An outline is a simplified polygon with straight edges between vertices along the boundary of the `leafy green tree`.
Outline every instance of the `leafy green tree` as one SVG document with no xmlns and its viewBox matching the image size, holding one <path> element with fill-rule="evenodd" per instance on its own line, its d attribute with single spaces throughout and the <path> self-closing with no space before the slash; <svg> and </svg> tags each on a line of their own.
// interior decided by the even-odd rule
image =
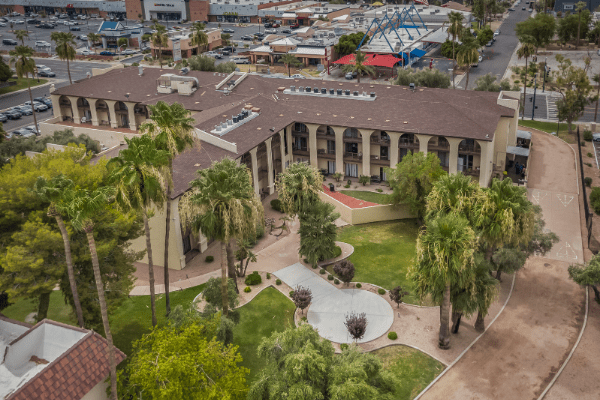
<svg viewBox="0 0 600 400">
<path fill-rule="evenodd" d="M 479 47 L 484 47 L 488 42 L 492 40 L 494 34 L 490 27 L 486 25 L 481 29 L 477 32 L 477 40 Z"/>
<path fill-rule="evenodd" d="M 154 266 L 149 221 L 154 212 L 153 207 L 163 208 L 165 200 L 165 168 L 168 163 L 170 154 L 167 150 L 158 150 L 155 142 L 148 134 L 130 139 L 125 138 L 128 147 L 120 151 L 119 156 L 111 159 L 107 165 L 110 171 L 109 182 L 116 188 L 116 203 L 120 210 L 140 212 L 143 218 L 146 240 L 146 250 L 148 258 L 148 265 L 152 319 L 152 325 L 156 326 L 157 321 L 156 317 L 154 277 Z"/>
<path fill-rule="evenodd" d="M 22 46 L 25 46 L 24 42 L 25 38 L 29 38 L 29 34 L 27 30 L 15 30 L 14 33 L 17 39 L 21 41 L 22 42 Z"/>
<path fill-rule="evenodd" d="M 50 218 L 54 217 L 60 230 L 63 241 L 65 253 L 65 259 L 72 296 L 78 323 L 81 328 L 85 326 L 81 304 L 79 298 L 76 280 L 73 265 L 70 240 L 70 236 L 61 214 L 58 210 L 56 204 L 62 201 L 62 198 L 66 190 L 71 189 L 73 185 L 73 181 L 60 174 L 47 181 L 44 177 L 38 177 L 34 185 L 33 191 L 45 202 L 49 202 L 47 214 Z"/>
<path fill-rule="evenodd" d="M 455 88 L 455 84 L 454 79 L 456 67 L 456 57 L 455 46 L 456 40 L 462 32 L 463 27 L 462 26 L 463 14 L 455 11 L 451 11 L 448 15 L 450 25 L 448 29 L 448 33 L 452 36 L 452 53 L 453 65 L 452 76 L 453 88 Z"/>
<path fill-rule="evenodd" d="M 67 191 L 63 197 L 64 203 L 60 205 L 58 211 L 68 214 L 71 219 L 72 226 L 76 229 L 85 232 L 87 238 L 92 261 L 94 274 L 105 335 L 108 343 L 108 355 L 110 371 L 111 393 L 111 399 L 117 400 L 117 383 L 115 349 L 113 343 L 112 334 L 110 330 L 107 305 L 104 292 L 105 288 L 102 282 L 102 278 L 95 240 L 93 235 L 94 227 L 93 216 L 103 207 L 109 202 L 114 193 L 114 189 L 111 187 L 102 186 L 92 191 L 85 189 L 76 189 Z"/>
<path fill-rule="evenodd" d="M 0 82 L 5 82 L 10 79 L 13 75 L 13 73 L 9 65 L 4 62 L 3 58 L 0 58 Z"/>
<path fill-rule="evenodd" d="M 535 46 L 532 43 L 526 42 L 521 44 L 521 45 L 517 52 L 518 59 L 525 58 L 525 71 L 527 71 L 527 66 L 528 58 L 532 56 L 535 50 Z M 526 89 L 527 85 L 527 74 L 523 79 L 523 85 L 524 90 L 523 95 L 525 100 Z M 524 108 L 523 113 L 522 119 L 524 119 Z"/>
<path fill-rule="evenodd" d="M 88 152 L 95 154 L 99 152 L 99 143 L 88 136 L 84 134 L 75 137 L 72 129 L 66 129 L 61 131 L 55 131 L 52 136 L 24 138 L 13 137 L 10 141 L 0 143 L 0 156 L 8 158 L 12 158 L 19 154 L 24 156 L 26 151 L 41 153 L 47 148 L 46 144 L 49 143 L 61 145 L 67 145 L 72 144 L 76 145 L 83 144 Z"/>
<path fill-rule="evenodd" d="M 588 39 L 589 41 L 594 43 L 594 42 L 598 45 L 600 45 L 600 21 L 596 21 L 592 28 L 588 33 Z"/>
<path fill-rule="evenodd" d="M 96 43 L 98 43 L 101 39 L 100 35 L 96 33 L 91 32 L 89 33 L 88 33 L 87 37 L 90 44 L 94 49 L 94 53 L 96 54 Z"/>
<path fill-rule="evenodd" d="M 191 182 L 191 190 L 185 194 L 180 203 L 182 224 L 201 231 L 206 237 L 213 238 L 221 242 L 221 258 L 223 315 L 228 316 L 228 301 L 227 282 L 229 277 L 227 261 L 227 247 L 232 239 L 244 239 L 256 234 L 256 228 L 264 219 L 264 212 L 262 204 L 255 194 L 246 165 L 238 165 L 234 160 L 227 158 L 221 161 L 213 163 L 210 168 L 198 171 L 198 178 Z"/>
<path fill-rule="evenodd" d="M 229 45 L 230 45 L 231 35 L 227 33 L 223 33 L 225 34 L 221 34 L 221 36 L 222 44 L 226 46 Z"/>
<path fill-rule="evenodd" d="M 447 350 L 450 346 L 450 339 L 449 330 L 451 290 L 463 288 L 470 290 L 474 286 L 475 270 L 474 252 L 477 245 L 477 237 L 468 220 L 458 213 L 451 213 L 428 220 L 426 230 L 422 230 L 417 240 L 417 254 L 416 261 L 409 271 L 409 276 L 415 286 L 417 295 L 422 298 L 429 294 L 433 301 L 440 304 L 440 316 L 439 347 Z"/>
<path fill-rule="evenodd" d="M 419 152 L 407 154 L 395 168 L 386 170 L 388 182 L 393 191 L 391 199 L 392 203 L 397 205 L 404 203 L 408 204 L 412 213 L 416 215 L 418 220 L 422 224 L 425 218 L 426 204 L 426 199 L 433 187 L 433 184 L 446 173 L 441 167 L 439 159 L 435 153 L 430 152 L 426 154 Z"/>
<path fill-rule="evenodd" d="M 39 321 L 47 317 L 51 293 L 60 280 L 65 271 L 61 257 L 57 257 L 56 251 L 61 245 L 61 236 L 42 221 L 40 212 L 38 217 L 24 224 L 21 231 L 14 234 L 12 238 L 12 245 L 7 248 L 2 256 L 1 262 L 3 271 L 0 275 L 0 289 L 6 292 L 10 299 L 24 298 L 37 299 L 38 303 L 36 320 Z"/>
<path fill-rule="evenodd" d="M 128 42 L 127 38 L 120 38 L 117 40 L 117 44 L 118 48 L 117 49 L 119 53 L 122 52 L 121 47 L 125 48 L 123 49 L 127 48 Z"/>
<path fill-rule="evenodd" d="M 357 82 L 360 83 L 360 78 L 362 74 L 374 75 L 375 71 L 373 67 L 364 64 L 366 57 L 361 51 L 357 51 L 355 58 L 355 64 L 350 64 L 344 65 L 342 69 L 344 72 L 348 72 L 357 73 Z"/>
<path fill-rule="evenodd" d="M 600 285 L 600 255 L 596 255 L 585 265 L 578 264 L 569 266 L 568 271 L 570 278 L 578 284 L 585 287 L 590 287 L 593 289 L 595 296 L 595 300 L 600 304 L 600 291 L 597 286 Z"/>
<path fill-rule="evenodd" d="M 67 64 L 67 68 L 69 79 L 70 84 L 73 84 L 71 77 L 69 60 L 70 61 L 74 60 L 76 55 L 76 49 L 75 51 L 76 44 L 74 35 L 70 32 L 53 31 L 50 37 L 52 41 L 56 42 L 56 52 L 58 56 L 61 60 L 66 60 Z"/>
<path fill-rule="evenodd" d="M 153 329 L 150 333 L 143 336 L 135 345 L 128 368 L 130 372 L 128 394 L 133 398 L 140 397 L 165 400 L 179 398 L 184 399 L 213 400 L 229 399 L 233 400 L 246 398 L 246 374 L 250 371 L 238 365 L 242 360 L 237 346 L 225 345 L 216 338 L 219 321 L 215 319 L 186 323 L 177 327 L 171 324 Z"/>
<path fill-rule="evenodd" d="M 237 66 L 234 62 L 230 61 L 229 62 L 221 63 L 215 66 L 215 72 L 224 73 L 230 74 L 236 70 Z"/>
<path fill-rule="evenodd" d="M 281 57 L 279 61 L 285 65 L 288 71 L 288 75 L 290 78 L 291 74 L 291 66 L 295 66 L 301 64 L 300 60 L 295 56 L 292 54 L 286 53 Z"/>
<path fill-rule="evenodd" d="M 200 55 L 203 51 L 208 45 L 208 37 L 204 30 L 204 24 L 198 23 L 200 24 L 194 24 L 192 33 L 191 34 L 190 46 L 197 46 L 197 55 Z"/>
<path fill-rule="evenodd" d="M 461 50 L 457 55 L 457 60 L 460 66 L 465 67 L 467 72 L 466 77 L 466 81 L 464 90 L 467 90 L 469 81 L 469 76 L 472 65 L 478 63 L 479 57 L 479 52 L 477 51 L 477 47 L 479 42 L 471 36 L 465 35 L 463 38 L 463 44 Z"/>
<path fill-rule="evenodd" d="M 556 59 L 559 63 L 557 70 L 553 72 L 555 79 L 552 89 L 560 92 L 562 98 L 555 102 L 557 108 L 559 121 L 566 121 L 569 129 L 569 133 L 572 133 L 571 124 L 582 116 L 589 101 L 589 96 L 592 90 L 592 87 L 587 73 L 591 64 L 591 59 L 586 56 L 584 68 L 573 66 L 571 60 L 557 53 Z"/>
<path fill-rule="evenodd" d="M 434 88 L 448 88 L 451 84 L 449 75 L 435 68 L 429 69 L 425 68 L 421 70 L 415 70 L 411 68 L 402 69 L 402 68 L 397 71 L 397 78 L 394 82 L 395 85 L 409 86 L 410 83 L 414 83 L 416 86 Z"/>
<path fill-rule="evenodd" d="M 362 43 L 368 43 L 369 39 L 369 35 L 365 36 L 364 32 L 357 32 L 350 34 L 342 35 L 337 43 L 334 47 L 335 51 L 340 58 L 346 55 L 351 54 L 356 52 L 358 46 L 363 38 L 365 37 L 364 42 Z"/>
<path fill-rule="evenodd" d="M 23 46 L 16 46 L 15 50 L 9 51 L 10 59 L 9 65 L 14 65 L 16 73 L 19 79 L 26 78 L 29 95 L 31 103 L 33 105 L 33 100 L 30 83 L 31 83 L 27 76 L 31 75 L 33 79 L 36 70 L 35 61 L 33 58 L 33 49 L 27 46 L 21 45 Z M 34 124 L 37 128 L 38 126 L 36 112 L 33 112 Z"/>
<path fill-rule="evenodd" d="M 276 186 L 284 212 L 291 217 L 303 213 L 305 209 L 315 202 L 319 201 L 319 194 L 323 189 L 323 176 L 317 168 L 304 163 L 293 163 L 283 173 L 279 174 L 278 180 Z"/>
<path fill-rule="evenodd" d="M 482 76 L 476 80 L 476 84 L 475 91 L 481 91 L 498 92 L 502 91 L 500 85 L 496 83 L 496 77 L 489 73 L 483 76 Z"/>
<path fill-rule="evenodd" d="M 150 105 L 149 107 L 151 114 L 149 122 L 143 123 L 140 127 L 140 132 L 149 134 L 156 142 L 156 148 L 159 150 L 165 150 L 170 153 L 165 198 L 166 202 L 165 211 L 165 220 L 164 269 L 164 279 L 166 303 L 166 310 L 167 316 L 170 312 L 169 281 L 169 269 L 168 265 L 171 212 L 171 196 L 173 185 L 172 181 L 173 177 L 173 159 L 186 149 L 193 147 L 196 141 L 195 139 L 193 126 L 194 120 L 189 116 L 189 112 L 179 103 L 168 104 L 163 101 L 158 101 L 156 105 Z"/>
<path fill-rule="evenodd" d="M 217 278 L 213 277 L 208 280 L 202 293 L 203 297 L 207 303 L 217 310 L 222 310 L 223 308 L 222 278 Z M 239 305 L 238 293 L 236 291 L 235 284 L 230 277 L 227 284 L 227 300 L 228 308 L 232 310 Z"/>
<path fill-rule="evenodd" d="M 599 104 L 600 100 L 600 74 L 595 74 L 592 78 L 592 79 L 596 84 L 597 88 L 597 92 L 595 98 L 595 104 L 596 102 L 594 116 L 594 121 L 597 121 L 598 109 Z"/>
<path fill-rule="evenodd" d="M 391 374 L 384 371 L 379 360 L 373 355 L 364 353 L 354 345 L 336 357 L 332 344 L 328 340 L 320 338 L 317 332 L 308 324 L 302 324 L 297 328 L 289 328 L 282 332 L 275 332 L 268 338 L 264 338 L 258 348 L 258 356 L 265 361 L 266 365 L 248 391 L 248 400 L 259 400 L 287 398 L 292 399 L 329 399 L 334 400 L 391 399 L 395 381 Z"/>
<path fill-rule="evenodd" d="M 575 14 L 568 14 L 559 20 L 557 29 L 557 33 L 559 38 L 563 44 L 575 38 L 582 37 L 586 37 L 588 34 L 592 16 L 589 10 L 583 10 Z"/>
<path fill-rule="evenodd" d="M 552 39 L 556 31 L 556 23 L 554 18 L 551 14 L 537 13 L 534 17 L 518 23 L 516 25 L 515 32 L 518 38 L 521 43 L 531 43 L 535 46 L 536 50 L 541 47 L 545 47 Z"/>
<path fill-rule="evenodd" d="M 201 55 L 199 56 L 194 56 L 190 58 L 188 62 L 191 70 L 200 71 L 207 71 L 211 72 L 216 70 L 215 63 L 215 59 L 208 56 Z"/>
<path fill-rule="evenodd" d="M 332 204 L 320 201 L 310 204 L 300 216 L 300 226 L 299 230 L 300 240 L 299 254 L 304 256 L 315 267 L 319 261 L 328 259 L 334 257 L 335 243 L 337 228 L 334 222 L 341 214 L 334 212 L 335 208 Z"/>
</svg>

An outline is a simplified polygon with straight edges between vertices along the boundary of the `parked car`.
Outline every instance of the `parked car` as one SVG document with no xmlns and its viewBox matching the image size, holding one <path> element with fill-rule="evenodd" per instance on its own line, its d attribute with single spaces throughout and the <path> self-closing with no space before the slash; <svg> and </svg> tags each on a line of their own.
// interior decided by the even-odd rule
<svg viewBox="0 0 600 400">
<path fill-rule="evenodd" d="M 350 80 L 354 79 L 353 78 L 357 77 L 357 72 L 347 72 L 345 75 L 345 79 Z"/>
<path fill-rule="evenodd" d="M 225 56 L 227 56 L 231 55 L 231 52 L 228 50 L 224 49 L 220 49 L 219 53 Z"/>
<path fill-rule="evenodd" d="M 88 39 L 87 35 L 85 35 L 83 34 L 76 37 L 80 40 L 87 41 Z"/>
<path fill-rule="evenodd" d="M 25 24 L 25 21 L 23 20 L 16 20 L 14 23 L 18 25 Z"/>
<path fill-rule="evenodd" d="M 87 49 L 85 49 L 81 51 L 81 55 L 87 56 L 95 54 L 93 52 Z"/>
<path fill-rule="evenodd" d="M 235 30 L 230 28 L 226 28 L 221 31 L 224 33 L 228 33 L 230 34 L 235 33 Z"/>
<path fill-rule="evenodd" d="M 281 33 L 290 34 L 291 34 L 292 30 L 291 32 L 291 29 L 287 28 L 284 29 L 283 30 L 282 28 Z"/>
<path fill-rule="evenodd" d="M 231 53 L 235 53 L 236 51 L 235 47 L 233 46 L 227 46 L 223 47 L 224 52 L 225 51 L 229 51 Z"/>
<path fill-rule="evenodd" d="M 253 41 L 254 39 L 254 37 L 250 35 L 245 35 L 241 37 L 242 40 L 247 41 Z"/>
<path fill-rule="evenodd" d="M 132 55 L 137 53 L 138 52 L 132 49 L 127 49 L 121 52 L 122 55 Z"/>
<path fill-rule="evenodd" d="M 301 26 L 297 23 L 296 24 L 290 25 L 290 29 L 297 29 Z"/>
<path fill-rule="evenodd" d="M 12 39 L 3 39 L 2 42 L 2 44 L 7 45 L 18 45 L 18 42 L 16 40 Z"/>
<path fill-rule="evenodd" d="M 305 79 L 305 76 L 300 74 L 295 74 L 290 76 L 292 77 L 290 78 L 297 79 Z"/>
<path fill-rule="evenodd" d="M 39 103 L 34 103 L 33 107 L 36 112 L 43 112 L 48 110 L 49 108 L 45 104 Z"/>
<path fill-rule="evenodd" d="M 8 22 L 8 19 L 3 17 L 0 17 L 0 22 L 6 22 L 4 23 Z"/>
<path fill-rule="evenodd" d="M 20 119 L 22 115 L 20 111 L 10 109 L 6 111 L 5 110 L 4 114 L 7 118 L 11 120 Z"/>
<path fill-rule="evenodd" d="M 486 47 L 491 47 L 493 44 L 493 40 L 490 40 L 486 45 Z"/>
<path fill-rule="evenodd" d="M 56 75 L 55 73 L 50 70 L 38 70 L 38 76 L 43 77 L 55 77 Z"/>
<path fill-rule="evenodd" d="M 6 122 L 8 120 L 7 116 L 2 113 L 0 113 L 0 122 Z"/>
<path fill-rule="evenodd" d="M 6 27 L 6 23 L 0 22 L 0 27 Z"/>
<path fill-rule="evenodd" d="M 270 28 L 272 27 L 272 23 L 268 22 L 266 24 L 265 22 L 263 26 L 266 28 Z"/>
<path fill-rule="evenodd" d="M 39 28 L 46 29 L 53 29 L 55 28 L 55 24 L 51 23 L 44 23 L 46 24 L 41 24 L 40 23 Z"/>
<path fill-rule="evenodd" d="M 99 53 L 101 54 L 100 55 L 109 56 L 113 56 L 116 54 L 110 51 L 103 51 Z"/>
<path fill-rule="evenodd" d="M 17 110 L 17 111 L 21 112 L 22 115 L 32 115 L 34 111 L 33 111 L 32 107 L 28 106 L 18 106 L 12 108 Z"/>
<path fill-rule="evenodd" d="M 39 130 L 33 125 L 29 125 L 31 126 L 27 126 L 23 129 L 26 129 L 35 134 L 39 134 Z"/>
<path fill-rule="evenodd" d="M 36 134 L 29 130 L 24 128 L 20 128 L 12 131 L 13 135 L 16 135 L 23 138 L 35 136 L 35 135 Z"/>
<path fill-rule="evenodd" d="M 277 29 L 267 29 L 266 28 L 265 33 L 272 34 L 276 34 L 278 33 Z"/>
<path fill-rule="evenodd" d="M 526 8 L 527 7 L 522 7 L 522 10 L 525 10 Z"/>
<path fill-rule="evenodd" d="M 36 41 L 35 44 L 36 47 L 49 47 L 52 45 L 49 42 L 45 41 Z"/>
<path fill-rule="evenodd" d="M 508 8 L 508 11 L 515 11 L 515 9 L 511 7 L 512 8 Z"/>
<path fill-rule="evenodd" d="M 222 55 L 214 51 L 209 51 L 203 54 L 206 56 L 211 57 L 213 57 L 219 59 L 223 58 L 222 57 Z"/>
<path fill-rule="evenodd" d="M 50 68 L 44 65 L 38 64 L 40 65 L 36 65 L 36 68 L 39 70 L 37 71 L 42 70 L 50 70 Z"/>
<path fill-rule="evenodd" d="M 232 60 L 234 63 L 239 64 L 250 64 L 248 57 L 240 56 L 236 57 L 233 57 Z"/>
<path fill-rule="evenodd" d="M 264 37 L 265 35 L 265 33 L 263 32 L 256 32 L 252 35 L 259 37 Z"/>
<path fill-rule="evenodd" d="M 72 26 L 71 26 L 69 30 L 72 31 L 81 31 L 81 28 L 80 27 Z"/>
<path fill-rule="evenodd" d="M 52 102 L 50 98 L 44 97 L 38 97 L 33 100 L 36 101 L 40 103 L 44 104 L 50 108 L 52 108 Z"/>
<path fill-rule="evenodd" d="M 273 23 L 272 26 L 272 28 L 279 28 L 280 26 L 281 25 L 277 23 Z"/>
</svg>

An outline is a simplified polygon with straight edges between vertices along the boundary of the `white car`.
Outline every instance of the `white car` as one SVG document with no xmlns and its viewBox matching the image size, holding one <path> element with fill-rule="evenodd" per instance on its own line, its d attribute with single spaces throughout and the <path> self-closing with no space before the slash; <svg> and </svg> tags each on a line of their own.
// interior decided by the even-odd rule
<svg viewBox="0 0 600 400">
<path fill-rule="evenodd" d="M 14 22 L 14 23 L 18 25 L 22 24 L 25 24 L 25 21 L 23 20 L 18 20 Z"/>
<path fill-rule="evenodd" d="M 272 34 L 276 34 L 278 33 L 277 29 L 265 29 L 265 33 Z"/>
<path fill-rule="evenodd" d="M 36 47 L 51 47 L 51 44 L 49 42 L 45 41 L 36 41 L 35 44 Z"/>
<path fill-rule="evenodd" d="M 55 21 L 59 19 L 55 16 L 53 16 L 49 18 L 50 19 L 48 20 Z"/>
<path fill-rule="evenodd" d="M 127 49 L 121 52 L 122 55 L 132 55 L 137 53 L 138 52 L 132 49 Z"/>
<path fill-rule="evenodd" d="M 94 54 L 93 52 L 87 49 L 81 51 L 81 54 L 87 56 Z"/>
<path fill-rule="evenodd" d="M 6 23 L 4 23 L 0 22 L 0 27 L 6 27 Z"/>
<path fill-rule="evenodd" d="M 299 74 L 298 74 L 291 75 L 291 78 L 296 79 L 302 79 L 307 78 L 303 75 Z"/>
</svg>

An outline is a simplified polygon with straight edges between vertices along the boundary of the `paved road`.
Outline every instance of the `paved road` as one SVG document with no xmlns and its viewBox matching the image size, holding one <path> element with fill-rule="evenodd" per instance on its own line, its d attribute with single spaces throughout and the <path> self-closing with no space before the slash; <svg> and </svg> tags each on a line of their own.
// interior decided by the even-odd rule
<svg viewBox="0 0 600 400">
<path fill-rule="evenodd" d="M 583 258 L 575 156 L 569 145 L 559 139 L 543 133 L 534 132 L 529 169 L 529 199 L 542 208 L 547 228 L 558 234 L 560 240 L 545 257 L 531 257 L 517 275 L 513 293 L 504 311 L 480 339 L 421 399 L 479 399 L 498 399 L 525 400 L 536 399 L 552 378 L 572 348 L 581 329 L 585 300 L 583 289 L 569 279 L 567 269 L 570 263 L 581 262 Z"/>
<path fill-rule="evenodd" d="M 505 19 L 500 28 L 501 33 L 492 47 L 485 47 L 483 54 L 483 61 L 479 64 L 478 68 L 471 69 L 468 89 L 473 89 L 476 85 L 476 80 L 480 77 L 490 73 L 500 79 L 501 79 L 508 65 L 512 55 L 518 44 L 518 40 L 514 32 L 517 23 L 525 20 L 531 16 L 531 13 L 522 10 L 519 4 L 514 12 L 510 12 L 509 16 Z"/>
<path fill-rule="evenodd" d="M 57 74 L 56 78 L 50 78 L 48 82 L 53 82 L 57 88 L 64 86 L 69 84 L 66 62 L 58 60 L 48 59 L 36 59 L 36 63 L 49 67 Z M 91 72 L 91 68 L 107 68 L 112 65 L 105 63 L 83 62 L 71 62 L 71 76 L 73 81 L 85 78 L 88 71 Z M 1 109 L 12 107 L 23 104 L 25 101 L 29 101 L 29 94 L 27 90 L 15 93 L 10 93 L 0 97 Z M 33 116 L 24 116 L 20 119 L 16 120 L 10 120 L 4 123 L 4 129 L 8 132 L 24 126 L 33 125 Z M 50 84 L 42 87 L 36 87 L 32 88 L 32 94 L 34 98 L 49 95 Z M 45 119 L 52 117 L 52 109 L 47 111 L 37 113 L 38 122 Z"/>
</svg>

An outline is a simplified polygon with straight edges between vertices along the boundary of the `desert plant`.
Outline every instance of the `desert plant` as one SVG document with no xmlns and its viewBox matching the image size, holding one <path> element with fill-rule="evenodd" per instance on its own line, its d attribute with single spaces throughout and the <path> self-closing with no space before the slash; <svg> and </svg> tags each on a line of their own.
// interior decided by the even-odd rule
<svg viewBox="0 0 600 400">
<path fill-rule="evenodd" d="M 348 184 L 343 186 L 347 189 L 351 187 L 351 186 L 352 185 Z"/>
<path fill-rule="evenodd" d="M 266 279 L 271 279 L 271 274 L 269 273 L 266 274 Z"/>
<path fill-rule="evenodd" d="M 356 286 L 356 288 L 360 288 L 359 289 L 362 287 L 361 283 L 357 283 Z"/>
<path fill-rule="evenodd" d="M 336 284 L 336 285 L 340 283 L 340 282 L 336 277 L 334 280 L 334 284 Z"/>
<path fill-rule="evenodd" d="M 398 286 L 389 291 L 389 296 L 392 301 L 397 304 L 399 308 L 399 304 L 403 302 L 402 300 L 404 296 L 409 294 L 408 292 L 403 290 L 401 286 Z"/>
<path fill-rule="evenodd" d="M 383 191 L 382 189 L 378 188 L 375 190 L 380 193 L 384 192 Z"/>
<path fill-rule="evenodd" d="M 388 339 L 392 340 L 396 340 L 398 338 L 397 333 L 392 331 L 388 333 Z"/>
<path fill-rule="evenodd" d="M 587 156 L 591 158 L 595 156 L 590 152 L 589 153 L 588 151 Z"/>
<path fill-rule="evenodd" d="M 360 183 L 364 186 L 369 183 L 370 183 L 370 176 L 361 175 L 359 178 L 359 183 Z"/>
<path fill-rule="evenodd" d="M 330 281 L 334 279 L 333 275 L 329 274 L 327 278 L 329 281 L 330 279 Z"/>
<path fill-rule="evenodd" d="M 273 199 L 270 203 L 272 209 L 273 209 L 280 212 L 284 212 L 283 209 L 281 201 L 278 199 Z"/>
<path fill-rule="evenodd" d="M 343 177 L 343 174 L 341 173 L 335 173 L 331 175 L 333 179 L 334 179 L 338 182 L 342 182 L 341 181 Z"/>
<path fill-rule="evenodd" d="M 365 313 L 356 314 L 352 313 L 346 316 L 345 325 L 349 333 L 355 341 L 363 338 L 365 334 L 368 323 Z"/>
<path fill-rule="evenodd" d="M 587 187 L 591 187 L 592 182 L 592 178 L 590 177 L 585 177 L 585 179 L 584 180 Z"/>
<path fill-rule="evenodd" d="M 276 280 L 276 285 L 281 285 L 282 283 L 283 282 L 279 279 Z"/>
<path fill-rule="evenodd" d="M 326 273 L 326 270 L 322 268 L 322 270 L 321 268 L 319 272 L 322 276 L 323 275 Z"/>
<path fill-rule="evenodd" d="M 591 141 L 593 140 L 593 136 L 592 132 L 588 130 L 584 130 L 583 135 L 584 140 L 587 141 Z"/>
<path fill-rule="evenodd" d="M 591 192 L 590 195 L 590 204 L 594 210 L 594 212 L 598 215 L 600 215 L 600 187 L 594 187 Z"/>
<path fill-rule="evenodd" d="M 343 281 L 347 287 L 349 283 L 353 278 L 355 274 L 355 269 L 353 263 L 347 260 L 343 260 L 337 263 L 336 263 L 333 269 L 338 276 L 341 281 Z"/>
<path fill-rule="evenodd" d="M 296 288 L 290 296 L 298 309 L 299 307 L 302 311 L 309 306 L 312 300 L 312 293 L 310 289 L 299 285 Z"/>
<path fill-rule="evenodd" d="M 210 256 L 206 256 L 205 261 L 205 262 L 210 263 L 214 261 L 214 256 L 208 255 Z"/>
<path fill-rule="evenodd" d="M 380 289 L 379 287 L 378 292 L 380 295 L 384 295 L 386 293 L 385 289 L 381 288 Z"/>
<path fill-rule="evenodd" d="M 251 292 L 251 288 L 248 286 L 247 286 L 244 288 L 244 292 L 247 293 Z"/>
<path fill-rule="evenodd" d="M 256 271 L 246 276 L 245 280 L 245 284 L 250 286 L 257 285 L 261 283 L 262 283 L 262 279 L 258 272 Z"/>
</svg>

